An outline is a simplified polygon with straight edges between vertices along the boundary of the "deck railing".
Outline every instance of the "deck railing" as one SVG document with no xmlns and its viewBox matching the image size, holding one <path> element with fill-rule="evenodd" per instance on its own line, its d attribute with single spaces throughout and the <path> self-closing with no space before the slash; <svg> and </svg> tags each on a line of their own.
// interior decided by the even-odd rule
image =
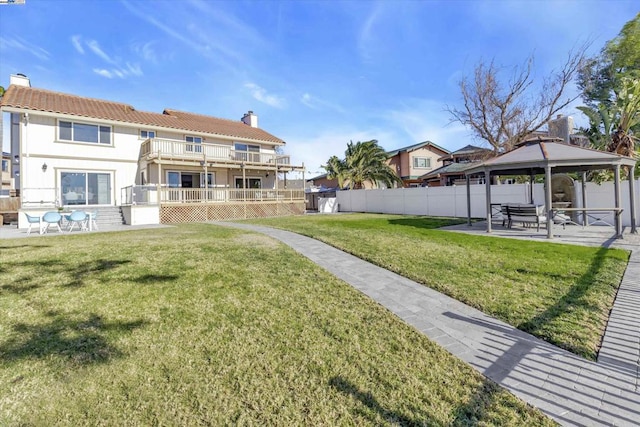
<svg viewBox="0 0 640 427">
<path fill-rule="evenodd" d="M 212 162 L 217 162 L 239 164 L 282 165 L 290 165 L 290 156 L 278 154 L 235 150 L 231 145 L 226 145 L 203 143 L 201 144 L 189 143 L 182 141 L 155 138 L 148 139 L 142 143 L 141 152 L 141 156 L 145 157 L 156 158 L 161 157 L 169 159 L 194 160 Z"/>
<path fill-rule="evenodd" d="M 192 203 L 222 203 L 245 202 L 304 201 L 304 190 L 300 189 L 291 190 L 287 189 L 243 189 L 221 188 L 172 188 L 164 186 L 150 185 L 140 186 L 136 185 L 122 188 L 122 205 L 146 205 Z"/>
</svg>

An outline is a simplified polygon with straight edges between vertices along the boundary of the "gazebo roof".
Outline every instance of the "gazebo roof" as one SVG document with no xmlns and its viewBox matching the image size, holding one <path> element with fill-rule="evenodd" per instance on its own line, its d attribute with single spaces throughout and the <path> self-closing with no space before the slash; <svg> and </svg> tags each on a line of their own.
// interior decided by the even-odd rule
<svg viewBox="0 0 640 427">
<path fill-rule="evenodd" d="M 491 175 L 517 175 L 542 174 L 547 166 L 551 166 L 554 173 L 573 172 L 604 169 L 611 169 L 618 165 L 635 166 L 636 160 L 616 154 L 574 146 L 548 139 L 537 139 L 524 142 L 516 149 L 485 161 L 465 171 L 466 175 L 476 174 L 482 172 L 489 171 Z"/>
</svg>

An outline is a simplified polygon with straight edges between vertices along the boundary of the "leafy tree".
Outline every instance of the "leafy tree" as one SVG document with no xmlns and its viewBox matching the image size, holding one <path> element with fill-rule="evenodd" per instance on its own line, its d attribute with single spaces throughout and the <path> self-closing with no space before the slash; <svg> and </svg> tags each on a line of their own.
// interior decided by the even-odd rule
<svg viewBox="0 0 640 427">
<path fill-rule="evenodd" d="M 514 67 L 510 77 L 505 78 L 500 67 L 493 62 L 487 63 L 481 60 L 475 67 L 473 77 L 465 77 L 459 82 L 464 108 L 446 107 L 447 111 L 452 115 L 452 121 L 457 121 L 470 128 L 475 136 L 486 141 L 498 153 L 510 151 L 517 144 L 548 123 L 555 115 L 578 97 L 568 95 L 569 86 L 582 67 L 586 45 L 570 53 L 561 68 L 544 78 L 538 90 L 534 92 L 533 65 L 533 57 L 529 58 L 524 64 Z"/>
<path fill-rule="evenodd" d="M 385 150 L 379 146 L 377 140 L 353 143 L 352 141 L 348 143 L 344 159 L 340 159 L 336 156 L 332 156 L 323 167 L 327 172 L 327 178 L 332 179 L 337 178 L 339 186 L 343 188 L 345 184 L 348 184 L 350 189 L 360 189 L 364 187 L 365 182 L 371 182 L 375 187 L 381 183 L 391 187 L 395 184 L 402 184 L 401 180 L 387 163 L 387 156 Z"/>
<path fill-rule="evenodd" d="M 590 60 L 579 74 L 579 85 L 583 92 L 583 99 L 587 105 L 579 108 L 588 118 L 590 125 L 588 129 L 583 129 L 583 133 L 589 137 L 592 147 L 630 157 L 637 157 L 639 147 L 636 143 L 640 134 L 640 12 L 635 18 L 627 23 L 616 38 L 608 42 L 598 56 Z"/>
<path fill-rule="evenodd" d="M 615 91 L 620 90 L 621 78 L 640 78 L 640 12 L 635 18 L 625 24 L 618 36 L 606 44 L 599 55 L 586 61 L 584 67 L 578 72 L 578 87 L 582 90 L 584 103 L 596 111 L 601 103 L 609 106 L 615 103 Z"/>
</svg>

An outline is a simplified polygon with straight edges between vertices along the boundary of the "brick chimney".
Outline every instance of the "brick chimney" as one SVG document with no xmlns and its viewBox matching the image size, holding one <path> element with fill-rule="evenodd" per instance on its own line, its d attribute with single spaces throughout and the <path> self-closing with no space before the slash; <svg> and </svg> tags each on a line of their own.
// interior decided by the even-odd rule
<svg viewBox="0 0 640 427">
<path fill-rule="evenodd" d="M 244 123 L 252 127 L 257 128 L 258 126 L 258 119 L 257 115 L 254 115 L 253 111 L 248 111 L 248 113 L 244 114 L 244 115 L 241 120 Z"/>
</svg>

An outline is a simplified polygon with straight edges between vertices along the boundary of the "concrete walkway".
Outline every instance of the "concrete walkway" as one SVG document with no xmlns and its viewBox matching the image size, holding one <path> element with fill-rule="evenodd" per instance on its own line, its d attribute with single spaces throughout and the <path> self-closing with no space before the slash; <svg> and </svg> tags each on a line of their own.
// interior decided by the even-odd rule
<svg viewBox="0 0 640 427">
<path fill-rule="evenodd" d="M 279 240 L 370 297 L 483 374 L 525 401 L 538 408 L 561 424 L 569 426 L 640 426 L 640 386 L 639 382 L 640 320 L 640 250 L 634 250 L 611 316 L 598 362 L 590 362 L 547 343 L 442 294 L 313 239 L 289 232 L 250 224 L 218 223 L 215 224 L 263 233 Z"/>
</svg>

